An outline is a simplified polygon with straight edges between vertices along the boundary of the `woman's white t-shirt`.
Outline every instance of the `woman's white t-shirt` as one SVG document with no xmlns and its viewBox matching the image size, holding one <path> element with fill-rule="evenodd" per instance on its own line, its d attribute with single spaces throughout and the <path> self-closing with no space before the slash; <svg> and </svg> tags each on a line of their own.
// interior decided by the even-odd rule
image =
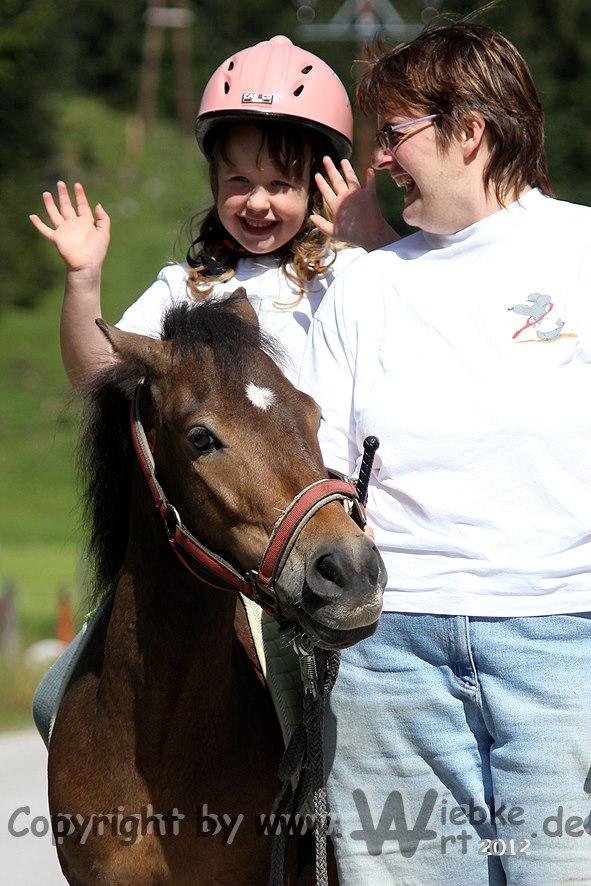
<svg viewBox="0 0 591 886">
<path fill-rule="evenodd" d="M 532 190 L 518 202 L 449 237 L 419 232 L 359 260 L 337 280 L 315 316 L 299 384 L 321 404 L 324 419 L 319 436 L 326 465 L 355 475 L 365 435 L 376 434 L 381 442 L 369 491 L 368 516 L 389 573 L 384 605 L 387 610 L 489 616 L 537 615 L 591 611 L 591 209 L 555 200 Z"/>
</svg>

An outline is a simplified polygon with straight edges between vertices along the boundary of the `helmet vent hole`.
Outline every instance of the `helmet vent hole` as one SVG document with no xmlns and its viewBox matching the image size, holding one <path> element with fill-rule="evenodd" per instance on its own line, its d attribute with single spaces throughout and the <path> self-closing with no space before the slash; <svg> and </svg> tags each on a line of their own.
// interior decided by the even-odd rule
<svg viewBox="0 0 591 886">
<path fill-rule="evenodd" d="M 227 95 L 229 93 L 230 89 L 230 84 L 226 81 L 224 84 L 224 93 Z"/>
<path fill-rule="evenodd" d="M 234 69 L 234 62 L 235 61 L 231 60 L 228 66 L 228 70 L 231 71 Z"/>
<path fill-rule="evenodd" d="M 302 75 L 303 74 L 307 74 L 311 71 L 313 66 L 311 65 L 309 65 L 305 67 L 301 70 Z"/>
<path fill-rule="evenodd" d="M 294 96 L 299 97 L 302 92 L 304 88 L 304 85 L 302 84 L 294 90 L 293 94 Z"/>
</svg>

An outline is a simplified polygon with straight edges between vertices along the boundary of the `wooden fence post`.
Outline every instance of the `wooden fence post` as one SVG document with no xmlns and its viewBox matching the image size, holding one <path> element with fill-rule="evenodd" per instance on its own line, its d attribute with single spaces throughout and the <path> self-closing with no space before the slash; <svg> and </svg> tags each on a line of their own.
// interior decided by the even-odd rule
<svg viewBox="0 0 591 886">
<path fill-rule="evenodd" d="M 14 661 L 19 658 L 21 650 L 20 624 L 16 604 L 16 586 L 11 582 L 5 582 L 0 593 L 0 658 L 9 661 Z"/>
<path fill-rule="evenodd" d="M 74 617 L 71 592 L 68 587 L 63 586 L 59 589 L 58 596 L 57 611 L 56 634 L 56 639 L 68 645 L 72 641 L 74 634 Z"/>
</svg>

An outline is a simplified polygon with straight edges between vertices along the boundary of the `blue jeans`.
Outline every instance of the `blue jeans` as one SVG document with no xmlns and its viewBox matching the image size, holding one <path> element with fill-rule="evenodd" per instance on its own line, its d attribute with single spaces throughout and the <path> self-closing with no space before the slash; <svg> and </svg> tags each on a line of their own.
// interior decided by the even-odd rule
<svg viewBox="0 0 591 886">
<path fill-rule="evenodd" d="M 591 883 L 591 613 L 523 618 L 484 618 L 392 613 L 384 613 L 377 634 L 343 653 L 340 672 L 329 701 L 325 729 L 326 765 L 334 842 L 341 886 L 553 886 Z"/>
</svg>

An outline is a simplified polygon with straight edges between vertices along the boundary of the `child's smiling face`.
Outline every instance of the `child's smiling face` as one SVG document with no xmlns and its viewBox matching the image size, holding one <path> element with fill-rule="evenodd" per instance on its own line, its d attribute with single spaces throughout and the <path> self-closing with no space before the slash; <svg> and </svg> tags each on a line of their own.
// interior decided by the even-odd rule
<svg viewBox="0 0 591 886">
<path fill-rule="evenodd" d="M 300 179 L 296 174 L 286 175 L 273 161 L 257 127 L 245 123 L 232 130 L 225 145 L 224 157 L 220 157 L 217 172 L 217 210 L 220 221 L 231 236 L 248 251 L 255 254 L 268 254 L 280 248 L 290 241 L 299 231 L 307 217 L 311 159 L 307 159 L 305 175 Z"/>
</svg>

